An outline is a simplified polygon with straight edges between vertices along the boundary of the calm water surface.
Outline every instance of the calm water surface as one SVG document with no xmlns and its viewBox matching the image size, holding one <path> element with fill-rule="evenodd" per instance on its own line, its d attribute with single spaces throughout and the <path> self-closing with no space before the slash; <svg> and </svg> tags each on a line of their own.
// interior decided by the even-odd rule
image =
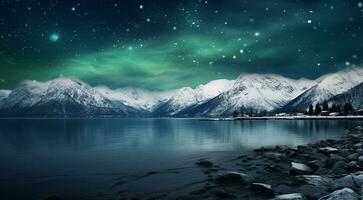
<svg viewBox="0 0 363 200">
<path fill-rule="evenodd" d="M 0 199 L 41 199 L 51 195 L 55 195 L 71 199 L 85 199 L 105 197 L 116 192 L 137 193 L 144 193 L 167 190 L 179 187 L 191 181 L 196 181 L 202 177 L 196 170 L 193 163 L 200 158 L 207 158 L 213 160 L 223 160 L 229 156 L 234 156 L 255 148 L 268 145 L 296 145 L 310 143 L 318 140 L 330 138 L 338 138 L 344 134 L 346 129 L 360 122 L 356 121 L 333 120 L 327 121 L 201 121 L 193 119 L 48 119 L 0 119 Z M 158 172 L 156 176 L 143 176 L 149 172 Z M 179 169 L 187 169 L 181 172 L 175 173 Z"/>
</svg>

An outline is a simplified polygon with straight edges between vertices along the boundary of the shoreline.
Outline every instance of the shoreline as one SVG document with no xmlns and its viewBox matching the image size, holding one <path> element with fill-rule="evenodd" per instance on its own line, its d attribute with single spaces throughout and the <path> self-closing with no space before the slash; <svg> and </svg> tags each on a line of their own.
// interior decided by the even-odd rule
<svg viewBox="0 0 363 200">
<path fill-rule="evenodd" d="M 360 116 L 275 116 L 255 117 L 246 117 L 226 118 L 205 118 L 199 120 L 203 121 L 235 121 L 254 120 L 363 120 L 363 116 L 359 115 Z"/>
<path fill-rule="evenodd" d="M 190 194 L 178 199 L 264 199 L 287 200 L 332 200 L 337 199 L 348 200 L 357 200 L 361 198 L 363 194 L 363 126 L 357 126 L 352 129 L 344 136 L 340 139 L 334 140 L 333 139 L 323 140 L 312 144 L 302 145 L 295 147 L 284 146 L 264 147 L 255 150 L 249 154 L 241 155 L 232 160 L 238 169 L 232 169 L 224 168 L 223 163 L 215 163 L 208 160 L 202 159 L 195 163 L 205 175 L 207 180 L 201 185 L 195 188 Z"/>
</svg>

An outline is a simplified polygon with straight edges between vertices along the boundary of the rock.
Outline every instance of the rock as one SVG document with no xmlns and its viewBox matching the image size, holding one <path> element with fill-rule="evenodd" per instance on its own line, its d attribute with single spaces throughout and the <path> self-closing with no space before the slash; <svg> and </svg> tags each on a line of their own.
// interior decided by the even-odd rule
<svg viewBox="0 0 363 200">
<path fill-rule="evenodd" d="M 321 165 L 321 163 L 319 161 L 315 160 L 308 162 L 307 165 L 309 167 L 313 170 L 315 171 L 319 169 Z"/>
<path fill-rule="evenodd" d="M 328 194 L 329 194 L 329 192 L 326 188 L 322 187 L 318 187 L 313 185 L 302 185 L 301 188 L 300 186 L 296 192 L 302 193 L 307 199 L 317 199 Z"/>
<path fill-rule="evenodd" d="M 352 161 L 348 163 L 347 168 L 348 170 L 352 172 L 353 171 L 359 170 L 362 169 L 359 165 L 357 161 Z"/>
<path fill-rule="evenodd" d="M 279 160 L 285 158 L 285 155 L 281 153 L 275 152 L 266 152 L 264 155 L 269 158 L 273 160 Z"/>
<path fill-rule="evenodd" d="M 355 183 L 352 175 L 347 175 L 343 177 L 335 180 L 334 183 L 335 181 L 335 186 L 333 187 L 338 188 L 353 188 L 355 187 Z"/>
<path fill-rule="evenodd" d="M 337 168 L 346 169 L 348 168 L 348 164 L 344 161 L 340 161 L 336 162 L 333 166 L 333 169 Z"/>
<path fill-rule="evenodd" d="M 319 200 L 358 200 L 358 196 L 352 189 L 348 188 L 343 188 L 343 189 L 335 191 L 334 192 L 330 194 L 320 198 Z"/>
<path fill-rule="evenodd" d="M 318 151 L 318 152 L 328 156 L 333 153 L 337 153 L 338 151 L 338 149 L 331 147 L 321 147 L 323 148 L 319 148 Z"/>
<path fill-rule="evenodd" d="M 359 142 L 360 143 L 357 143 L 353 144 L 353 147 L 356 148 L 362 148 L 363 146 L 363 144 Z"/>
<path fill-rule="evenodd" d="M 305 200 L 304 196 L 300 193 L 293 193 L 291 194 L 286 194 L 274 196 L 276 197 L 272 200 Z"/>
<path fill-rule="evenodd" d="M 351 161 L 355 161 L 358 160 L 358 159 L 360 155 L 359 153 L 354 153 L 349 155 L 348 154 L 347 159 Z"/>
<path fill-rule="evenodd" d="M 251 189 L 255 191 L 257 195 L 258 194 L 262 196 L 273 196 L 274 194 L 273 190 L 272 189 L 271 185 L 262 183 L 252 183 L 251 185 Z"/>
<path fill-rule="evenodd" d="M 195 163 L 199 166 L 204 167 L 212 167 L 213 165 L 213 163 L 209 161 L 205 160 L 201 160 L 203 159 L 199 160 L 198 162 Z"/>
<path fill-rule="evenodd" d="M 325 189 L 329 189 L 333 187 L 334 185 L 334 181 L 331 179 L 326 177 L 314 175 L 301 175 L 303 176 L 299 176 L 298 179 L 303 179 L 301 180 L 308 184 L 313 185 L 317 187 L 324 187 Z"/>
<path fill-rule="evenodd" d="M 341 161 L 345 161 L 347 160 L 343 157 L 335 154 L 332 154 L 328 157 L 330 158 L 326 160 L 325 163 L 325 167 L 330 168 L 332 168 L 336 162 Z"/>
<path fill-rule="evenodd" d="M 358 162 L 360 166 L 363 166 L 363 156 L 359 156 L 358 158 Z"/>
<path fill-rule="evenodd" d="M 363 131 L 363 127 L 361 126 L 357 126 L 353 128 L 352 131 Z"/>
<path fill-rule="evenodd" d="M 300 163 L 292 162 L 291 165 L 290 174 L 295 175 L 304 174 L 308 174 L 312 172 L 313 170 L 311 168 L 304 164 Z"/>
<path fill-rule="evenodd" d="M 359 188 L 361 188 L 363 185 L 363 172 L 358 172 L 354 174 L 353 173 L 353 178 L 355 185 Z"/>
<path fill-rule="evenodd" d="M 281 184 L 280 184 L 276 186 L 275 185 L 273 189 L 275 193 L 280 194 L 287 194 L 296 192 L 294 188 L 290 187 L 288 184 L 285 183 Z"/>
<path fill-rule="evenodd" d="M 237 172 L 224 172 L 217 174 L 217 176 L 215 177 L 215 181 L 219 183 L 225 184 L 236 183 L 247 183 L 248 181 L 248 176 L 246 174 Z"/>
</svg>

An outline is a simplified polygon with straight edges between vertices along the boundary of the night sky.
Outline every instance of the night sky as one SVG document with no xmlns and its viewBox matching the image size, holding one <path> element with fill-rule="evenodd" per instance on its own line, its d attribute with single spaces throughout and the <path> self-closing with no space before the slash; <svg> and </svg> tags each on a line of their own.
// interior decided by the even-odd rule
<svg viewBox="0 0 363 200">
<path fill-rule="evenodd" d="M 1 0 L 0 15 L 0 88 L 12 88 L 21 80 L 28 79 L 44 81 L 62 76 L 74 76 L 93 85 L 103 84 L 113 88 L 129 86 L 160 90 L 188 86 L 194 86 L 215 79 L 224 78 L 233 79 L 243 72 L 266 73 L 275 73 L 294 78 L 306 77 L 315 78 L 323 74 L 336 71 L 351 65 L 361 65 L 363 57 L 363 1 L 354 0 L 202 0 L 77 0 Z"/>
</svg>

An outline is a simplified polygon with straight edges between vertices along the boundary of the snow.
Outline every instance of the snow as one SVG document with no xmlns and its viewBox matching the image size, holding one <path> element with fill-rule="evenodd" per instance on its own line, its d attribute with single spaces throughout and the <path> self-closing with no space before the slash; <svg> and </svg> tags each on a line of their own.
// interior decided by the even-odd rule
<svg viewBox="0 0 363 200">
<path fill-rule="evenodd" d="M 253 112 L 264 111 L 270 111 L 286 104 L 312 86 L 315 82 L 307 79 L 293 80 L 279 75 L 269 74 L 262 75 L 260 74 L 241 74 L 237 79 L 231 89 L 223 93 L 213 100 L 215 102 L 206 102 L 206 104 L 212 104 L 216 106 L 210 107 L 202 112 L 202 115 L 215 116 L 234 113 L 232 112 L 236 110 L 238 111 L 242 108 L 244 111 L 253 110 Z"/>
<path fill-rule="evenodd" d="M 190 87 L 185 87 L 178 90 L 175 93 L 162 107 L 162 110 L 158 112 L 164 112 L 168 115 L 176 115 L 181 111 L 191 106 L 194 106 L 202 103 L 210 99 L 215 97 L 231 88 L 235 82 L 234 80 L 219 79 L 221 80 L 215 80 L 203 85 L 203 84 L 198 86 L 194 89 Z"/>
<path fill-rule="evenodd" d="M 323 76 L 318 79 L 318 83 L 310 89 L 294 100 L 289 106 L 294 107 L 301 109 L 307 109 L 310 104 L 314 105 L 318 103 L 321 103 L 337 95 L 345 92 L 363 82 L 363 68 L 354 66 L 341 71 L 336 73 L 330 74 Z"/>
<path fill-rule="evenodd" d="M 124 104 L 128 106 L 132 107 L 136 109 L 142 109 L 147 111 L 151 111 L 157 106 L 161 103 L 165 102 L 174 94 L 174 90 L 166 91 L 152 91 L 136 88 L 129 87 L 116 89 L 117 90 L 112 90 L 106 86 L 98 86 L 94 88 L 102 94 L 107 97 L 114 101 L 119 101 Z"/>
<path fill-rule="evenodd" d="M 330 99 L 335 96 L 343 93 L 363 82 L 363 68 L 356 67 L 352 67 L 333 74 L 323 76 L 316 80 L 301 79 L 296 80 L 273 74 L 242 74 L 235 80 L 228 80 L 224 79 L 216 80 L 198 86 L 194 88 L 190 87 L 184 87 L 176 90 L 160 91 L 153 91 L 130 87 L 115 89 L 111 89 L 105 86 L 101 86 L 93 87 L 75 78 L 59 78 L 45 82 L 31 81 L 24 81 L 18 84 L 16 88 L 12 91 L 0 90 L 0 103 L 2 107 L 13 108 L 30 108 L 36 105 L 45 105 L 50 102 L 71 102 L 75 105 L 80 105 L 87 107 L 126 109 L 132 109 L 140 114 L 146 113 L 157 113 L 161 116 L 172 116 L 180 114 L 187 116 L 212 116 L 229 115 L 238 110 L 258 112 L 263 111 L 270 111 L 287 106 L 298 108 L 306 108 L 310 103 L 314 104 Z M 359 100 L 360 90 L 353 90 L 354 97 Z M 348 94 L 347 98 L 353 96 Z"/>
</svg>

